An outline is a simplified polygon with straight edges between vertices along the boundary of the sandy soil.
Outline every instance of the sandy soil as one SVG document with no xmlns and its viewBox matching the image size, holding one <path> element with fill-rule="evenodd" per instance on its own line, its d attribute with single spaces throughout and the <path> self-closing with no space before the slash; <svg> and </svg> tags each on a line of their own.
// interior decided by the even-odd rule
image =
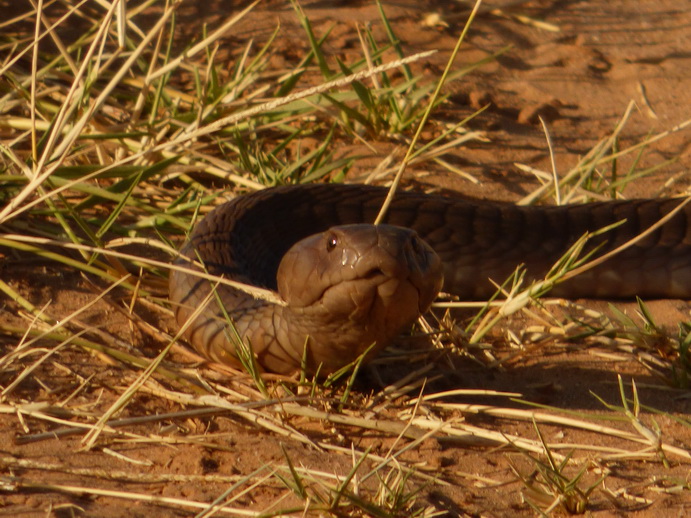
<svg viewBox="0 0 691 518">
<path fill-rule="evenodd" d="M 631 100 L 636 104 L 618 145 L 623 148 L 691 119 L 691 11 L 677 0 L 597 2 L 585 1 L 494 2 L 481 11 L 455 67 L 459 68 L 510 45 L 499 58 L 449 85 L 450 99 L 440 110 L 438 120 L 459 121 L 487 103 L 491 106 L 468 126 L 484 133 L 486 140 L 458 148 L 447 159 L 457 168 L 475 176 L 477 184 L 428 163 L 414 170 L 419 182 L 457 190 L 475 197 L 517 201 L 536 188 L 536 179 L 516 166 L 517 162 L 548 172 L 551 168 L 540 114 L 549 126 L 558 171 L 565 172 L 618 124 Z M 0 409 L 0 516 L 188 516 L 200 511 L 154 501 L 158 496 L 210 503 L 241 478 L 258 470 L 264 475 L 290 458 L 295 465 L 338 475 L 342 480 L 353 466 L 350 446 L 382 456 L 401 445 L 397 435 L 295 416 L 281 418 L 297 433 L 288 437 L 233 414 L 195 415 L 120 426 L 117 433 L 103 433 L 91 450 L 82 446 L 83 433 L 25 442 L 28 435 L 64 429 L 73 421 L 102 415 L 140 373 L 106 356 L 69 346 L 57 352 L 15 388 Z M 687 392 L 669 389 L 632 355 L 607 348 L 607 337 L 589 342 L 544 340 L 524 327 L 535 323 L 516 316 L 509 325 L 527 349 L 497 370 L 486 367 L 459 353 L 442 354 L 425 391 L 476 388 L 521 392 L 523 399 L 571 411 L 608 417 L 604 424 L 631 432 L 631 425 L 606 408 L 592 394 L 612 404 L 620 404 L 616 374 L 636 380 L 643 404 L 667 414 L 655 417 L 666 442 L 687 452 L 691 446 L 690 424 L 673 418 L 689 416 L 691 402 Z M 414 509 L 433 509 L 445 516 L 531 516 L 536 513 L 522 500 L 525 490 L 512 469 L 533 477 L 535 465 L 515 449 L 468 445 L 465 441 L 430 436 L 402 455 L 401 461 L 436 479 L 410 478 L 411 487 L 421 488 Z M 668 454 L 668 467 L 656 456 L 607 457 L 575 447 L 575 455 L 586 468 L 584 488 L 607 472 L 607 478 L 592 495 L 585 511 L 591 516 L 684 516 L 691 507 L 691 460 Z M 384 1 L 385 9 L 407 55 L 432 48 L 440 51 L 417 68 L 431 78 L 439 76 L 468 14 L 464 2 Z M 66 268 L 25 256 L 7 255 L 0 264 L 0 277 L 39 307 L 49 302 L 52 316 L 64 316 L 94 300 L 96 291 L 84 278 Z M 281 21 L 271 65 L 280 70 L 293 66 L 309 48 L 291 6 L 278 0 L 261 3 L 219 51 L 230 60 L 239 54 L 248 40 L 264 41 Z M 333 28 L 324 50 L 348 63 L 361 56 L 356 27 L 369 23 L 376 37 L 385 40 L 380 17 L 371 1 L 302 2 L 317 34 Z M 686 192 L 691 161 L 691 132 L 681 131 L 651 145 L 643 159 L 646 165 L 675 160 L 643 180 L 634 182 L 624 192 L 634 198 Z M 101 326 L 121 341 L 112 345 L 154 357 L 161 345 L 161 336 L 131 322 L 115 308 L 122 306 L 109 296 L 80 318 L 87 328 Z M 542 434 L 563 453 L 579 444 L 644 451 L 645 447 L 602 434 L 556 425 L 541 425 Z M 236 2 L 184 3 L 178 19 L 185 38 L 198 39 L 204 22 L 215 27 L 232 12 Z M 232 507 L 260 511 L 281 498 L 277 508 L 296 506 L 295 517 L 305 504 L 274 477 L 237 498 Z M 351 408 L 369 404 L 381 388 L 422 365 L 383 365 L 361 374 L 350 401 Z M 177 400 L 142 390 L 118 418 L 178 412 L 188 407 Z M 455 418 L 509 435 L 537 438 L 531 422 L 455 411 Z M 651 301 L 653 316 L 670 329 L 690 316 L 687 301 Z M 54 423 L 16 415 L 11 406 L 31 402 L 54 417 Z M 246 381 L 238 382 L 201 366 L 207 377 L 220 380 L 252 400 L 260 399 Z M 2 299 L 2 325 L 26 326 L 15 303 Z M 377 154 L 359 162 L 352 175 L 362 174 L 397 145 L 380 141 Z M 143 307 L 137 313 L 156 326 L 172 330 L 172 322 Z M 394 419 L 409 407 L 402 396 L 379 414 Z M 89 494 L 84 488 L 148 495 L 152 501 L 106 494 Z M 193 395 L 192 384 L 159 380 L 163 388 Z M 460 396 L 450 400 L 456 403 L 496 404 L 493 398 Z M 0 384 L 5 387 L 18 375 L 17 363 L 11 371 L 0 373 Z M 16 337 L 0 338 L 2 356 L 16 345 Z M 436 12 L 444 25 L 425 26 L 427 14 Z M 177 350 L 174 359 L 195 369 L 190 357 Z M 519 14 L 549 24 L 541 27 L 521 21 Z M 580 302 L 607 313 L 607 302 Z M 508 358 L 514 351 L 504 344 L 497 354 Z M 55 405 L 69 397 L 69 414 Z M 323 446 L 309 445 L 295 437 L 298 433 Z M 360 487 L 364 493 L 376 485 L 371 478 Z M 330 410 L 329 403 L 314 402 L 316 410 Z M 343 149 L 351 152 L 358 143 L 343 141 Z M 634 303 L 618 305 L 633 316 Z M 645 413 L 644 424 L 654 427 L 651 413 Z M 77 488 L 71 493 L 52 484 Z M 632 159 L 621 160 L 622 171 Z M 507 343 L 501 332 L 495 340 Z"/>
</svg>

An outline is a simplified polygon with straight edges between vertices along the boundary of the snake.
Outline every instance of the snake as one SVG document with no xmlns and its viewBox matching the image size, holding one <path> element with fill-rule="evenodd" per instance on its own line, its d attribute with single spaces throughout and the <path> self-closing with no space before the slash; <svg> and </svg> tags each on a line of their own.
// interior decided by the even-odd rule
<svg viewBox="0 0 691 518">
<path fill-rule="evenodd" d="M 169 298 L 183 336 L 205 359 L 237 367 L 241 352 L 250 350 L 260 371 L 289 375 L 301 370 L 325 376 L 359 360 L 367 362 L 409 329 L 428 310 L 440 291 L 468 300 L 485 300 L 522 265 L 525 284 L 542 279 L 569 249 L 585 235 L 591 235 L 580 254 L 598 257 L 617 249 L 645 231 L 650 230 L 631 245 L 587 271 L 551 288 L 550 295 L 565 298 L 691 298 L 691 204 L 679 208 L 682 198 L 599 201 L 581 204 L 526 206 L 466 198 L 462 196 L 403 191 L 396 193 L 381 224 L 373 225 L 389 189 L 359 184 L 313 184 L 273 187 L 238 196 L 214 208 L 194 228 L 182 248 L 169 277 Z M 275 292 L 277 300 L 269 301 L 232 286 L 208 280 L 208 274 Z"/>
</svg>

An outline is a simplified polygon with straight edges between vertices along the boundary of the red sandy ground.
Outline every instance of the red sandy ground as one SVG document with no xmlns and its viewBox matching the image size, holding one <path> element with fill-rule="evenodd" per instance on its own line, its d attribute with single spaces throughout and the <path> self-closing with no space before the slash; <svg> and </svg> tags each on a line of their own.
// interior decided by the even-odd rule
<svg viewBox="0 0 691 518">
<path fill-rule="evenodd" d="M 514 166 L 520 162 L 549 172 L 547 145 L 537 114 L 548 122 L 559 172 L 566 171 L 614 128 L 632 99 L 637 104 L 620 147 L 672 128 L 691 117 L 691 8 L 678 0 L 597 2 L 597 0 L 520 2 L 504 13 L 526 15 L 558 27 L 558 32 L 543 30 L 490 10 L 516 2 L 496 2 L 484 9 L 470 32 L 457 66 L 471 63 L 509 44 L 512 48 L 496 60 L 449 86 L 453 94 L 437 117 L 456 122 L 488 102 L 492 107 L 468 125 L 490 139 L 455 150 L 447 160 L 480 180 L 477 184 L 443 173 L 430 163 L 415 170 L 418 179 L 486 199 L 517 200 L 535 188 L 535 178 Z M 20 445 L 14 442 L 17 435 L 54 429 L 44 421 L 21 421 L 13 414 L 0 414 L 0 475 L 27 482 L 92 487 L 210 502 L 233 483 L 212 476 L 246 475 L 263 465 L 286 464 L 282 446 L 295 464 L 345 476 L 353 464 L 349 455 L 326 452 L 271 433 L 258 426 L 227 416 L 205 417 L 124 428 L 126 432 L 188 438 L 207 433 L 196 445 L 144 443 L 104 434 L 92 451 L 80 450 L 80 435 Z M 590 390 L 614 405 L 619 401 L 615 374 L 636 378 L 643 403 L 674 415 L 689 415 L 690 403 L 683 393 L 657 389 L 661 383 L 630 358 L 604 360 L 589 348 L 567 348 L 550 343 L 544 348 L 534 348 L 498 372 L 465 360 L 456 360 L 457 371 L 441 370 L 445 377 L 433 389 L 480 388 L 521 392 L 526 399 L 570 410 L 607 414 Z M 402 458 L 447 482 L 427 485 L 417 497 L 417 505 L 443 511 L 442 516 L 530 516 L 535 514 L 523 501 L 510 462 L 529 475 L 534 468 L 519 453 L 461 446 L 452 441 L 429 438 Z M 609 499 L 596 490 L 586 511 L 592 516 L 683 516 L 691 506 L 689 462 L 671 456 L 669 469 L 659 461 L 609 461 L 606 486 L 613 491 L 624 487 L 629 498 Z M 84 380 L 89 380 L 70 406 L 99 416 L 138 375 L 138 371 L 77 349 L 65 349 L 14 390 L 11 402 L 62 400 Z M 429 49 L 440 50 L 423 65 L 426 76 L 438 78 L 468 14 L 462 2 L 420 2 L 397 0 L 383 3 L 406 54 Z M 58 491 L 24 488 L 0 493 L 0 516 L 189 516 L 192 512 L 145 502 L 130 502 L 107 496 L 69 495 Z M 0 271 L 2 278 L 39 306 L 49 301 L 52 316 L 66 315 L 94 298 L 94 292 L 79 275 L 60 266 L 6 260 Z M 230 56 L 238 55 L 250 38 L 263 43 L 280 19 L 281 26 L 271 63 L 278 69 L 291 66 L 309 50 L 305 37 L 288 2 L 275 0 L 260 4 L 220 50 Z M 370 2 L 304 1 L 303 6 L 318 35 L 333 26 L 324 51 L 349 62 L 362 55 L 355 28 L 369 22 L 378 39 L 385 40 L 377 8 Z M 677 161 L 625 190 L 629 197 L 682 193 L 686 188 L 691 156 L 691 134 L 685 130 L 654 144 L 645 157 L 650 164 L 677 157 Z M 396 436 L 292 417 L 286 422 L 315 440 L 385 455 Z M 183 4 L 178 23 L 189 39 L 198 39 L 204 22 L 215 28 L 232 13 L 235 2 L 214 1 Z M 111 333 L 154 356 L 157 340 L 133 327 L 104 302 L 86 321 L 105 326 Z M 550 442 L 619 446 L 622 442 L 603 435 L 546 425 L 540 428 Z M 127 408 L 124 417 L 178 411 L 183 407 L 163 398 L 139 394 Z M 240 498 L 235 507 L 263 510 L 286 491 L 274 480 Z M 535 439 L 532 423 L 468 415 L 465 419 L 491 429 Z M 671 326 L 690 317 L 687 301 L 652 301 L 651 309 L 660 323 Z M 665 416 L 656 418 L 668 443 L 689 449 L 691 430 Z M 22 468 L 20 459 L 57 466 L 101 470 L 103 475 Z M 357 402 L 379 387 L 372 373 L 364 373 L 352 401 Z M 135 475 L 155 477 L 165 474 L 209 476 L 198 480 L 134 482 Z M 436 12 L 449 26 L 426 27 L 422 22 L 426 14 Z M 673 495 L 660 490 L 671 478 L 687 485 Z M 4 322 L 18 322 L 14 305 L 5 302 Z M 380 161 L 383 155 L 359 162 L 355 174 Z M 103 452 L 107 448 L 144 463 L 134 464 Z M 3 355 L 17 343 L 7 338 L 0 345 Z M 343 141 L 343 149 L 353 153 L 358 143 Z M 605 302 L 590 302 L 588 306 L 607 311 Z M 521 330 L 522 317 L 514 318 L 511 328 Z M 389 382 L 396 377 L 384 367 L 382 375 Z M 381 143 L 379 152 L 388 153 L 394 145 Z M 585 479 L 597 479 L 594 464 Z M 3 386 L 16 376 L 0 375 Z M 642 497 L 654 502 L 647 506 L 633 497 Z M 619 306 L 633 314 L 633 304 Z M 504 483 L 495 486 L 480 477 Z"/>
</svg>

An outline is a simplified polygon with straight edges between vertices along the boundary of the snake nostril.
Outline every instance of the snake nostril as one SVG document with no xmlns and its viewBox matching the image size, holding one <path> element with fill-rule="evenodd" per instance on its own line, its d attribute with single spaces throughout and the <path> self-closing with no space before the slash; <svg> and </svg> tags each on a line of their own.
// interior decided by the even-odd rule
<svg viewBox="0 0 691 518">
<path fill-rule="evenodd" d="M 410 242 L 410 250 L 412 251 L 412 255 L 416 263 L 423 265 L 427 263 L 427 250 L 419 237 L 413 237 Z"/>
<path fill-rule="evenodd" d="M 411 247 L 413 251 L 417 256 L 421 256 L 425 255 L 425 248 L 420 238 L 416 236 L 414 236 L 411 240 Z"/>
</svg>

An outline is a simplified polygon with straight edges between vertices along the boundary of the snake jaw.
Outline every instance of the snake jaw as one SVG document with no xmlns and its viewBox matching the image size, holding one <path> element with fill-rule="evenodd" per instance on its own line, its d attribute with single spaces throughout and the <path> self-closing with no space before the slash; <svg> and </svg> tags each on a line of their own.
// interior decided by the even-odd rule
<svg viewBox="0 0 691 518">
<path fill-rule="evenodd" d="M 284 256 L 278 270 L 278 291 L 287 303 L 283 320 L 292 322 L 294 343 L 302 343 L 308 333 L 310 363 L 321 365 L 324 373 L 348 363 L 356 358 L 374 343 L 373 354 L 385 347 L 429 308 L 442 285 L 442 264 L 435 252 L 411 230 L 387 225 L 349 225 L 333 228 L 324 233 L 308 237 L 291 248 Z"/>
</svg>

